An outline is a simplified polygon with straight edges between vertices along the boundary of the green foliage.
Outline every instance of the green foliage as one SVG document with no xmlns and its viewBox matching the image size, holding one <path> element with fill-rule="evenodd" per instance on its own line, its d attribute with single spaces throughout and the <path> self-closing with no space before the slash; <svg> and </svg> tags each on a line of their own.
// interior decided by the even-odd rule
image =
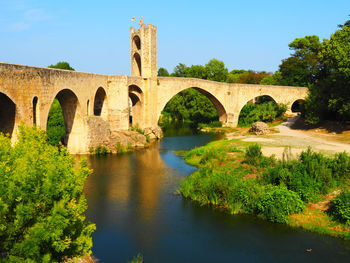
<svg viewBox="0 0 350 263">
<path fill-rule="evenodd" d="M 282 77 L 281 84 L 285 85 L 296 86 L 302 86 L 306 87 L 315 82 L 316 77 L 320 66 L 319 56 L 321 49 L 321 43 L 316 35 L 311 36 L 306 36 L 303 38 L 298 38 L 293 41 L 289 45 L 290 49 L 295 51 L 289 58 L 282 61 L 282 63 L 279 67 Z"/>
<path fill-rule="evenodd" d="M 350 225 L 350 191 L 344 191 L 338 195 L 333 201 L 332 199 L 332 205 L 333 205 L 330 211 L 331 216 L 332 216 L 337 220 L 348 225 Z"/>
<path fill-rule="evenodd" d="M 267 122 L 271 122 L 277 119 L 283 118 L 284 114 L 285 113 L 287 108 L 286 105 L 281 104 L 277 104 L 273 101 L 269 101 L 267 102 L 263 102 L 258 104 L 248 103 L 242 108 L 239 117 L 238 125 L 241 126 L 249 126 L 253 123 L 259 121 Z"/>
<path fill-rule="evenodd" d="M 138 253 L 136 257 L 134 257 L 130 263 L 143 263 L 143 258 L 142 254 Z"/>
<path fill-rule="evenodd" d="M 220 61 L 216 59 L 211 59 L 205 66 L 207 73 L 207 79 L 215 81 L 224 82 L 226 82 L 228 73 L 228 69 L 225 67 L 224 62 Z"/>
<path fill-rule="evenodd" d="M 95 154 L 98 155 L 104 155 L 108 154 L 108 151 L 106 147 L 104 146 L 102 146 L 98 145 L 95 149 Z"/>
<path fill-rule="evenodd" d="M 317 201 L 320 194 L 326 194 L 338 187 L 342 187 L 348 184 L 350 177 L 350 157 L 345 153 L 336 154 L 333 158 L 326 157 L 319 153 L 315 153 L 310 150 L 301 153 L 297 160 L 292 160 L 288 157 L 278 161 L 273 157 L 268 158 L 262 155 L 260 146 L 256 144 L 247 147 L 243 161 L 251 166 L 232 165 L 232 159 L 228 159 L 228 152 L 239 152 L 236 156 L 240 158 L 239 150 L 230 148 L 231 142 L 211 144 L 191 150 L 184 157 L 187 163 L 197 166 L 199 169 L 181 183 L 179 191 L 184 197 L 188 197 L 203 204 L 211 204 L 228 209 L 233 213 L 245 213 L 254 214 L 273 222 L 288 223 L 289 215 L 302 212 L 305 207 L 305 203 L 311 201 Z M 339 206 L 343 214 L 348 215 L 349 200 L 343 196 Z M 251 168 L 254 174 L 259 173 L 258 168 L 262 168 L 263 177 L 250 178 L 248 172 Z"/>
<path fill-rule="evenodd" d="M 282 77 L 281 72 L 277 71 L 274 74 L 270 75 L 267 76 L 263 78 L 260 82 L 261 85 L 282 85 Z"/>
<path fill-rule="evenodd" d="M 303 106 L 302 114 L 311 124 L 316 124 L 322 120 L 331 120 L 346 121 L 350 120 L 350 94 L 349 90 L 350 84 L 350 28 L 347 21 L 341 28 L 331 35 L 330 40 L 326 39 L 321 43 L 317 36 L 308 36 L 296 39 L 288 46 L 296 52 L 280 64 L 280 71 L 282 75 L 281 83 L 285 85 L 309 86 L 309 94 Z"/>
<path fill-rule="evenodd" d="M 245 155 L 245 159 L 246 163 L 253 165 L 257 165 L 259 161 L 262 157 L 262 154 L 261 147 L 259 144 L 255 144 L 247 147 Z"/>
<path fill-rule="evenodd" d="M 288 215 L 301 212 L 304 210 L 305 206 L 303 202 L 300 198 L 297 193 L 289 190 L 285 187 L 281 186 L 274 186 L 268 185 L 265 190 L 263 195 L 256 205 L 257 213 L 272 222 L 284 223 L 288 222 Z"/>
<path fill-rule="evenodd" d="M 172 120 L 184 120 L 191 121 L 195 123 L 208 123 L 212 121 L 218 120 L 218 117 L 216 109 L 209 99 L 198 91 L 194 89 L 187 89 L 182 91 L 175 96 L 168 102 L 161 114 L 170 116 Z"/>
<path fill-rule="evenodd" d="M 49 68 L 54 68 L 59 69 L 70 70 L 74 71 L 75 69 L 70 66 L 68 62 L 59 62 L 54 65 L 52 63 L 51 65 L 47 67 Z"/>
<path fill-rule="evenodd" d="M 164 76 L 162 77 L 166 76 L 164 77 L 170 76 L 169 72 L 164 68 L 162 68 L 162 67 L 158 69 L 158 76 Z"/>
<path fill-rule="evenodd" d="M 295 192 L 305 201 L 317 201 L 320 194 L 326 194 L 335 187 L 344 185 L 349 178 L 350 161 L 350 157 L 345 153 L 338 154 L 333 158 L 326 157 L 319 153 L 315 153 L 308 149 L 307 151 L 301 153 L 298 160 L 287 160 L 278 161 L 273 168 L 266 170 L 263 175 L 263 181 L 268 184 L 278 185 L 282 185 Z"/>
<path fill-rule="evenodd" d="M 61 106 L 58 100 L 56 99 L 55 98 L 50 108 L 50 110 L 48 116 L 47 127 L 46 129 L 48 141 L 51 145 L 58 145 L 64 135 L 65 135 L 66 131 L 63 114 Z"/>
<path fill-rule="evenodd" d="M 46 134 L 35 127 L 31 128 L 20 126 L 18 140 L 16 144 L 12 146 L 9 138 L 0 135 L 0 253 L 2 257 L 1 262 L 62 262 L 65 255 L 69 258 L 77 257 L 87 254 L 92 245 L 91 233 L 95 230 L 95 226 L 86 221 L 84 214 L 87 207 L 86 200 L 83 194 L 83 186 L 86 178 L 92 172 L 88 169 L 86 160 L 81 161 L 79 167 L 65 148 L 59 149 L 46 143 Z"/>
</svg>

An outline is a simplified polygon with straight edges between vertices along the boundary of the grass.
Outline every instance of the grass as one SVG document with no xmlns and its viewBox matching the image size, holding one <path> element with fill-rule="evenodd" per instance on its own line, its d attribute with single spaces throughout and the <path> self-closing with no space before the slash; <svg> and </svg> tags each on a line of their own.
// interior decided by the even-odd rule
<svg viewBox="0 0 350 263">
<path fill-rule="evenodd" d="M 301 199 L 298 192 L 295 192 L 287 188 L 287 185 L 271 185 L 271 183 L 263 182 L 262 178 L 264 173 L 279 163 L 277 160 L 260 155 L 260 147 L 251 142 L 243 142 L 234 138 L 233 140 L 223 140 L 211 142 L 205 146 L 194 149 L 186 153 L 182 151 L 181 154 L 188 164 L 199 167 L 199 169 L 181 183 L 179 191 L 185 198 L 189 198 L 203 205 L 213 205 L 217 207 L 223 208 L 233 214 L 242 213 L 253 214 L 273 222 L 285 223 L 294 227 L 301 227 L 308 230 L 329 235 L 350 239 L 349 227 L 334 220 L 324 211 L 318 208 L 310 202 Z M 322 193 L 319 197 L 324 199 L 328 196 Z M 315 158 L 314 154 L 309 156 L 313 158 Z M 319 158 L 329 158 L 327 157 L 316 157 Z M 244 150 L 248 146 L 248 151 Z M 333 187 L 332 190 L 338 189 Z"/>
</svg>

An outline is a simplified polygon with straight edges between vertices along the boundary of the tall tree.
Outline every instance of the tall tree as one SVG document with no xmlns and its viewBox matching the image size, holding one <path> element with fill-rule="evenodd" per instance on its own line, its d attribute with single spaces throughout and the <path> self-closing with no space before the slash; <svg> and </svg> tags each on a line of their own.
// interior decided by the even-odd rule
<svg viewBox="0 0 350 263">
<path fill-rule="evenodd" d="M 166 77 L 170 75 L 168 71 L 166 71 L 168 70 L 162 67 L 158 69 L 158 76 L 165 76 Z"/>
<path fill-rule="evenodd" d="M 295 52 L 288 58 L 282 61 L 282 63 L 279 67 L 282 77 L 282 84 L 292 86 L 308 86 L 316 81 L 316 76 L 319 71 L 320 66 L 319 57 L 322 45 L 319 40 L 318 36 L 312 35 L 314 36 L 306 36 L 303 38 L 298 38 L 293 41 L 289 44 L 289 48 Z"/>
<path fill-rule="evenodd" d="M 304 114 L 309 121 L 316 123 L 323 119 L 328 119 L 344 121 L 345 120 L 350 120 L 350 27 L 344 26 L 333 34 L 332 34 L 329 40 L 324 40 L 320 54 L 320 61 L 322 66 L 318 75 L 318 78 L 316 83 L 309 88 L 309 95 L 306 101 Z"/>
<path fill-rule="evenodd" d="M 210 80 L 222 82 L 226 82 L 227 80 L 228 70 L 225 66 L 224 62 L 218 60 L 214 58 L 215 59 L 211 59 L 205 66 L 205 67 L 207 71 L 209 81 Z"/>
</svg>

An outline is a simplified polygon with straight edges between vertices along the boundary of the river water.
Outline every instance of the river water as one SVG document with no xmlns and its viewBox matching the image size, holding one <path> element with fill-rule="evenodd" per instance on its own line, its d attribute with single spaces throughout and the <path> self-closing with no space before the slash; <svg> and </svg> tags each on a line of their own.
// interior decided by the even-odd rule
<svg viewBox="0 0 350 263">
<path fill-rule="evenodd" d="M 143 254 L 145 263 L 172 262 L 324 262 L 350 262 L 350 242 L 293 228 L 283 225 L 266 222 L 253 216 L 241 215 L 234 216 L 210 207 L 202 207 L 176 194 L 176 190 L 182 179 L 190 175 L 196 168 L 186 165 L 182 158 L 174 154 L 173 150 L 186 150 L 203 145 L 218 138 L 215 134 L 201 134 L 194 136 L 165 137 L 161 142 L 155 143 L 149 148 L 122 155 L 92 156 L 88 157 L 89 164 L 94 171 L 85 183 L 85 192 L 88 202 L 87 218 L 96 224 L 97 229 L 93 236 L 93 254 L 101 262 L 127 262 L 139 253 Z M 313 252 L 306 252 L 310 247 Z"/>
</svg>

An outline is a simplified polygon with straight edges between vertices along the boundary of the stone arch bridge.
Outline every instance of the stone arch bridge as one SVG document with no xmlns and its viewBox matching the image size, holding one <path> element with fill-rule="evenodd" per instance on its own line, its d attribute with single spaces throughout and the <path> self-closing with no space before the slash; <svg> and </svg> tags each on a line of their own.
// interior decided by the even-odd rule
<svg viewBox="0 0 350 263">
<path fill-rule="evenodd" d="M 307 94 L 307 89 L 302 87 L 268 86 L 260 85 L 232 84 L 189 78 L 157 77 L 156 52 L 156 27 L 143 25 L 136 31 L 131 27 L 131 68 L 132 76 L 122 75 L 105 75 L 20 65 L 5 63 L 0 63 L 0 132 L 7 133 L 15 140 L 18 126 L 21 122 L 30 125 L 36 125 L 45 130 L 49 112 L 52 102 L 57 97 L 62 107 L 66 128 L 66 134 L 64 140 L 70 153 L 87 153 L 94 138 L 94 134 L 104 134 L 116 131 L 126 130 L 130 128 L 130 107 L 132 111 L 132 124 L 144 128 L 151 128 L 156 127 L 162 110 L 170 99 L 181 91 L 190 88 L 196 89 L 209 98 L 216 107 L 220 120 L 224 125 L 233 127 L 237 125 L 240 111 L 247 102 L 258 96 L 267 95 L 271 97 L 278 103 L 287 104 L 289 112 L 294 102 L 304 99 Z"/>
</svg>

